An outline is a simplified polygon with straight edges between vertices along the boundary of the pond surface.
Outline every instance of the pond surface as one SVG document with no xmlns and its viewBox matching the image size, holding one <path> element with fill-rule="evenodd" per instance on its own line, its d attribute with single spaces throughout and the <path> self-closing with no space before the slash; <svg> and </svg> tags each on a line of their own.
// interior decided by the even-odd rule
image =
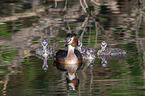
<svg viewBox="0 0 145 96">
<path fill-rule="evenodd" d="M 143 0 L 85 0 L 64 0 L 5 0 L 0 2 L 0 48 L 0 96 L 43 96 L 60 95 L 64 96 L 68 95 L 75 96 L 143 96 L 145 95 L 145 34 L 144 28 L 145 24 L 144 9 L 145 9 Z M 85 60 L 82 67 L 76 72 L 76 80 L 72 81 L 76 84 L 78 90 L 70 90 L 66 87 L 70 82 L 67 77 L 67 71 L 61 71 L 56 68 L 53 64 L 53 59 L 52 57 L 47 60 L 48 68 L 43 68 L 44 59 L 39 58 L 35 55 L 35 51 L 39 48 L 41 48 L 41 43 L 44 39 L 48 41 L 48 46 L 54 49 L 56 53 L 59 49 L 67 49 L 64 45 L 65 41 L 65 37 L 67 33 L 76 33 L 78 40 L 82 42 L 84 46 L 95 49 L 95 54 L 96 58 L 93 60 Z M 101 41 L 106 41 L 108 45 L 106 46 L 109 48 L 118 48 L 123 50 L 127 53 L 123 56 L 98 56 L 97 53 L 101 48 Z"/>
</svg>

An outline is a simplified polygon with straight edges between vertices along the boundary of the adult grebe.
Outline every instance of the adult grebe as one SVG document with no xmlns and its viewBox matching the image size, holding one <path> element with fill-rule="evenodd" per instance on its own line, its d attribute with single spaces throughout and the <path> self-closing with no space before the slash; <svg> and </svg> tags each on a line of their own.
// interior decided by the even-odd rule
<svg viewBox="0 0 145 96">
<path fill-rule="evenodd" d="M 67 45 L 68 49 L 69 50 L 60 50 L 55 54 L 54 55 L 54 65 L 56 65 L 57 69 L 62 70 L 60 71 L 64 70 L 62 71 L 68 71 L 69 79 L 72 80 L 77 76 L 75 75 L 76 71 L 82 66 L 82 57 L 81 53 L 77 50 L 76 51 L 75 47 L 78 43 L 78 41 L 76 37 L 76 34 L 68 33 L 66 37 L 66 41 L 65 45 Z"/>
</svg>

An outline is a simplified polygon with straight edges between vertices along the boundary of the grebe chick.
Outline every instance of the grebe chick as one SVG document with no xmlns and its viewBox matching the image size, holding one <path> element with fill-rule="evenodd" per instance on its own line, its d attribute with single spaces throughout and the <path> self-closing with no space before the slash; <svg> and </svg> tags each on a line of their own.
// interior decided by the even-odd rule
<svg viewBox="0 0 145 96">
<path fill-rule="evenodd" d="M 118 48 L 106 48 L 107 46 L 107 44 L 104 40 L 101 44 L 101 51 L 100 49 L 97 53 L 97 55 L 120 55 L 125 54 L 127 53 L 123 50 Z"/>
<path fill-rule="evenodd" d="M 78 45 L 77 48 L 80 52 L 82 55 L 83 59 L 92 59 L 96 58 L 95 53 L 96 51 L 92 48 L 91 48 L 84 46 L 83 45 L 81 41 L 78 41 Z"/>
<path fill-rule="evenodd" d="M 95 59 L 96 58 L 95 54 L 95 50 L 92 48 L 87 48 L 83 54 L 83 58 L 86 59 Z"/>
<path fill-rule="evenodd" d="M 48 42 L 46 40 L 42 40 L 42 44 L 41 42 L 42 46 L 42 48 L 37 49 L 35 53 L 38 58 L 45 59 L 53 56 L 54 52 L 53 48 L 48 47 Z"/>
</svg>

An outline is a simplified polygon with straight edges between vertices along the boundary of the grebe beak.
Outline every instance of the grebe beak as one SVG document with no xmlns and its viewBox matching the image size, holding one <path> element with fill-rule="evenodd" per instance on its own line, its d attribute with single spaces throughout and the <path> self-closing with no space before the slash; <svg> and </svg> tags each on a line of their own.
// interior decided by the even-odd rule
<svg viewBox="0 0 145 96">
<path fill-rule="evenodd" d="M 65 45 L 63 46 L 67 46 L 68 42 L 67 42 L 63 44 Z"/>
<path fill-rule="evenodd" d="M 64 42 L 64 46 L 67 46 L 69 42 L 69 40 L 66 40 L 65 44 Z"/>
</svg>

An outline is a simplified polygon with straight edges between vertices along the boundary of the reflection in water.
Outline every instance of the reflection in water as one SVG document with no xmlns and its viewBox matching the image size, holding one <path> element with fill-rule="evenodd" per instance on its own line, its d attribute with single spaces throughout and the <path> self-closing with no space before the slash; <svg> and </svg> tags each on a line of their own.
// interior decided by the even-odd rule
<svg viewBox="0 0 145 96">
<path fill-rule="evenodd" d="M 43 66 L 42 67 L 44 71 L 48 70 L 47 59 L 43 59 Z"/>
<path fill-rule="evenodd" d="M 82 66 L 78 66 L 77 64 L 63 64 L 55 63 L 56 66 L 58 70 L 63 71 L 67 71 L 66 79 L 67 81 L 67 86 L 68 90 L 77 90 L 78 88 L 79 83 L 79 79 L 77 75 L 76 71 L 80 69 Z"/>
<path fill-rule="evenodd" d="M 10 78 L 8 77 L 11 76 L 13 73 L 13 75 L 18 73 L 18 71 L 17 70 L 13 70 L 13 67 L 15 66 L 11 66 L 7 68 L 9 69 L 8 70 L 11 72 L 9 73 L 4 77 L 4 81 L 0 82 L 0 83 L 4 83 L 3 88 L 1 91 L 3 94 L 4 95 L 8 95 L 6 93 L 7 85 L 9 81 Z"/>
<path fill-rule="evenodd" d="M 77 75 L 77 73 L 74 78 L 73 76 L 73 80 L 70 76 L 69 78 L 70 75 L 66 76 L 67 84 L 67 89 L 70 90 L 78 90 L 79 83 L 79 79 Z M 68 72 L 68 74 L 69 74 L 69 73 Z"/>
<path fill-rule="evenodd" d="M 67 83 L 69 87 L 67 87 L 71 90 L 76 90 L 78 86 L 78 79 L 76 75 L 76 71 L 82 66 L 82 57 L 81 53 L 77 50 L 75 50 L 75 46 L 77 45 L 78 41 L 76 37 L 76 34 L 73 34 L 69 33 L 68 35 L 67 33 L 66 39 L 66 43 L 64 44 L 68 46 L 68 50 L 67 51 L 65 50 L 59 50 L 54 56 L 54 65 L 56 65 L 57 69 L 61 70 L 62 71 L 67 71 L 68 73 Z"/>
<path fill-rule="evenodd" d="M 92 59 L 84 59 L 83 61 L 87 66 L 88 67 L 92 67 L 96 58 Z"/>
<path fill-rule="evenodd" d="M 45 69 L 45 72 L 48 68 L 47 62 L 48 58 L 52 57 L 54 53 L 54 50 L 52 48 L 48 47 L 48 42 L 45 40 L 43 40 L 42 43 L 42 48 L 37 49 L 35 53 L 37 57 L 43 60 L 43 66 L 42 67 L 44 71 Z"/>
<path fill-rule="evenodd" d="M 102 67 L 106 67 L 107 65 L 107 60 L 114 59 L 119 59 L 124 56 L 126 55 L 124 54 L 120 54 L 122 55 L 98 55 L 98 58 L 102 59 L 101 63 L 102 65 Z"/>
</svg>

